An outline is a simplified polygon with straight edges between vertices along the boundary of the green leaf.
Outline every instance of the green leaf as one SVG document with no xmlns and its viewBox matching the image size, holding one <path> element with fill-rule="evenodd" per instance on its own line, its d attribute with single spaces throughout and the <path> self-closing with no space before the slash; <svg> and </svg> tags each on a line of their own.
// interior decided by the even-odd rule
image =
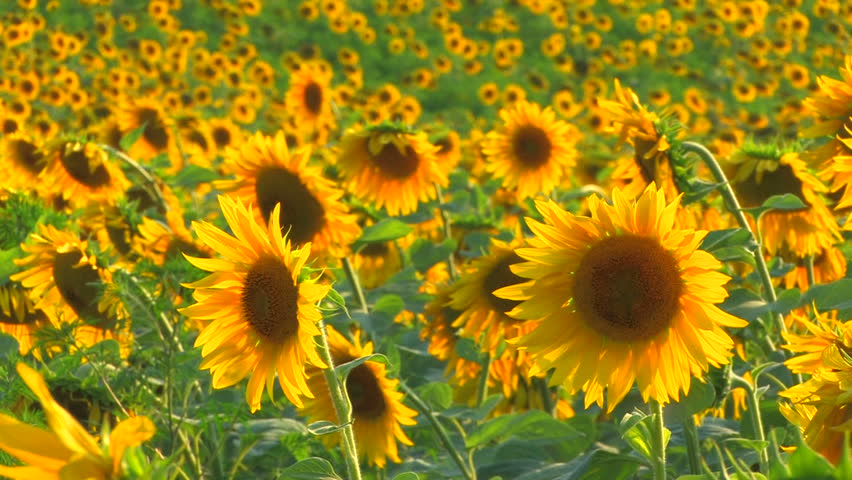
<svg viewBox="0 0 852 480">
<path fill-rule="evenodd" d="M 466 338 L 461 338 L 456 342 L 455 349 L 457 354 L 463 359 L 475 362 L 480 362 L 482 359 L 482 355 L 476 343 L 472 339 Z"/>
<path fill-rule="evenodd" d="M 412 263 L 419 272 L 423 273 L 436 264 L 443 261 L 447 260 L 452 253 L 456 250 L 456 241 L 453 239 L 445 239 L 443 242 L 436 244 L 424 239 L 417 239 L 409 249 Z"/>
<path fill-rule="evenodd" d="M 560 421 L 540 410 L 534 410 L 528 412 L 507 414 L 491 419 L 475 428 L 466 439 L 466 447 L 471 448 L 476 448 L 517 435 L 521 436 L 528 442 L 542 438 L 560 438 L 571 439 L 570 443 L 587 440 L 592 434 L 577 428 L 568 423 Z"/>
<path fill-rule="evenodd" d="M 715 388 L 709 383 L 705 383 L 693 377 L 690 386 L 689 394 L 680 400 L 680 402 L 671 404 L 666 406 L 666 411 L 671 413 L 683 421 L 691 421 L 691 416 L 708 408 L 712 405 L 715 399 Z"/>
<path fill-rule="evenodd" d="M 740 288 L 731 290 L 728 298 L 721 304 L 721 308 L 725 311 L 733 315 L 749 321 L 755 320 L 770 309 L 770 304 L 751 290 Z"/>
<path fill-rule="evenodd" d="M 326 298 L 339 307 L 345 314 L 351 320 L 351 316 L 346 305 L 346 303 L 342 295 L 333 288 L 328 291 Z"/>
<path fill-rule="evenodd" d="M 399 474 L 394 477 L 393 480 L 419 480 L 420 478 L 416 473 L 410 472 L 406 472 Z"/>
<path fill-rule="evenodd" d="M 397 219 L 392 218 L 388 218 L 382 220 L 375 224 L 365 228 L 362 233 L 361 237 L 353 244 L 353 250 L 357 250 L 361 246 L 372 243 L 388 242 L 405 236 L 413 231 L 413 227 Z"/>
<path fill-rule="evenodd" d="M 803 201 L 797 196 L 793 194 L 788 193 L 781 195 L 774 195 L 767 199 L 760 207 L 748 208 L 743 210 L 750 213 L 755 219 L 770 211 L 790 211 L 801 210 L 807 208 Z"/>
<path fill-rule="evenodd" d="M 705 236 L 699 248 L 711 252 L 721 248 L 732 247 L 742 247 L 753 250 L 756 246 L 750 233 L 746 230 L 742 228 L 727 229 L 711 231 Z"/>
<path fill-rule="evenodd" d="M 213 170 L 192 164 L 190 164 L 185 166 L 178 172 L 173 180 L 174 185 L 193 188 L 199 185 L 211 182 L 220 178 L 220 175 Z"/>
<path fill-rule="evenodd" d="M 788 458 L 787 464 L 777 463 L 770 469 L 770 477 L 774 480 L 834 480 L 834 474 L 832 465 L 823 457 L 810 448 L 805 442 L 802 442 Z"/>
<path fill-rule="evenodd" d="M 319 436 L 335 433 L 345 428 L 345 425 L 339 425 L 333 422 L 327 421 L 316 421 L 307 426 L 308 432 L 314 435 Z"/>
<path fill-rule="evenodd" d="M 844 278 L 833 282 L 825 284 L 816 285 L 808 289 L 801 298 L 802 304 L 809 304 L 815 301 L 817 309 L 821 311 L 834 310 L 844 310 L 852 308 L 852 297 L 849 293 L 852 289 L 852 278 Z"/>
<path fill-rule="evenodd" d="M 18 353 L 19 349 L 19 345 L 17 340 L 12 336 L 2 332 L 0 332 L 0 359 L 8 360 L 9 358 L 14 356 Z"/>
<path fill-rule="evenodd" d="M 777 300 L 769 306 L 771 311 L 785 315 L 795 308 L 798 308 L 801 304 L 802 296 L 800 291 L 796 288 L 782 290 L 777 296 Z"/>
<path fill-rule="evenodd" d="M 452 389 L 449 384 L 441 382 L 433 382 L 418 388 L 418 396 L 434 410 L 441 411 L 445 410 L 451 406 L 452 402 Z"/>
<path fill-rule="evenodd" d="M 23 250 L 17 246 L 7 250 L 0 250 L 0 285 L 4 284 L 8 281 L 8 277 L 18 272 L 20 268 L 14 263 L 14 259 L 23 257 Z"/>
<path fill-rule="evenodd" d="M 283 480 L 343 480 L 334 471 L 332 466 L 327 460 L 315 457 L 311 457 L 300 461 L 284 470 L 279 478 Z"/>
<path fill-rule="evenodd" d="M 399 295 L 393 294 L 387 294 L 389 295 L 384 295 L 377 300 L 372 311 L 384 313 L 390 317 L 393 318 L 405 309 L 405 301 Z"/>
<path fill-rule="evenodd" d="M 386 355 L 375 353 L 370 355 L 364 356 L 348 362 L 335 366 L 335 371 L 341 380 L 341 381 L 345 381 L 349 373 L 354 369 L 366 362 L 371 361 L 386 364 L 388 363 Z"/>
<path fill-rule="evenodd" d="M 120 148 L 126 152 L 130 150 L 135 143 L 142 137 L 147 126 L 147 122 L 143 122 L 140 126 L 124 135 L 119 142 Z"/>
</svg>

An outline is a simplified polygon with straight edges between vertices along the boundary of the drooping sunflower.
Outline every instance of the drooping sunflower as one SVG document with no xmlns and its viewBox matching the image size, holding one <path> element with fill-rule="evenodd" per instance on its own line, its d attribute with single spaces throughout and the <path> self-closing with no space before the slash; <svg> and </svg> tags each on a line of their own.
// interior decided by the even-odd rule
<svg viewBox="0 0 852 480">
<path fill-rule="evenodd" d="M 32 244 L 22 244 L 21 248 L 30 255 L 14 262 L 26 270 L 10 276 L 10 280 L 20 282 L 23 287 L 29 289 L 29 296 L 35 303 L 34 308 L 43 311 L 54 325 L 62 323 L 76 323 L 73 335 L 78 345 L 87 347 L 108 339 L 115 339 L 120 345 L 122 356 L 126 357 L 130 352 L 132 337 L 124 308 L 114 293 L 110 292 L 108 286 L 112 284 L 112 275 L 109 269 L 99 266 L 96 259 L 89 251 L 88 242 L 72 232 L 59 230 L 49 225 L 39 225 L 39 232 L 31 234 Z"/>
<path fill-rule="evenodd" d="M 504 123 L 500 129 L 490 132 L 481 147 L 486 159 L 485 169 L 494 177 L 502 179 L 504 187 L 515 191 L 518 199 L 533 197 L 540 193 L 548 194 L 559 184 L 576 162 L 577 153 L 575 147 L 579 139 L 579 131 L 571 125 L 556 118 L 550 106 L 542 110 L 537 104 L 519 100 L 510 107 L 500 110 L 500 116 Z"/>
<path fill-rule="evenodd" d="M 633 148 L 635 154 L 631 157 L 622 157 L 618 162 L 611 176 L 620 186 L 628 197 L 635 198 L 642 194 L 650 183 L 655 182 L 668 198 L 677 197 L 678 191 L 675 181 L 675 170 L 671 160 L 672 138 L 663 131 L 661 120 L 656 113 L 650 111 L 640 103 L 637 95 L 629 88 L 623 88 L 617 78 L 615 84 L 616 101 L 598 99 L 598 105 L 609 114 L 611 126 L 607 131 L 618 134 L 619 142 L 628 142 Z"/>
<path fill-rule="evenodd" d="M 200 368 L 212 370 L 214 388 L 226 388 L 250 376 L 245 396 L 252 412 L 259 410 L 264 387 L 272 396 L 275 374 L 287 398 L 297 406 L 302 406 L 301 396 L 314 396 L 305 381 L 307 365 L 325 367 L 316 350 L 314 339 L 320 332 L 316 324 L 322 317 L 315 304 L 325 296 L 330 287 L 299 278 L 310 253 L 310 242 L 295 250 L 281 231 L 279 206 L 275 206 L 265 228 L 255 220 L 255 214 L 238 199 L 220 196 L 219 203 L 226 220 L 235 236 L 231 236 L 209 223 L 192 222 L 195 232 L 204 243 L 225 257 L 221 259 L 207 259 L 184 255 L 196 267 L 212 273 L 203 279 L 185 286 L 194 289 L 195 304 L 179 310 L 183 315 L 208 324 L 196 339 L 195 346 L 201 346 L 203 359 Z"/>
<path fill-rule="evenodd" d="M 459 335 L 480 342 L 482 350 L 495 356 L 503 340 L 510 339 L 529 332 L 535 327 L 534 322 L 522 322 L 505 314 L 517 306 L 519 302 L 495 296 L 493 292 L 504 287 L 525 281 L 513 273 L 510 266 L 524 261 L 513 251 L 520 246 L 520 239 L 510 243 L 492 239 L 489 253 L 471 261 L 461 277 L 456 283 L 448 306 L 461 313 L 452 325 L 460 330 Z"/>
<path fill-rule="evenodd" d="M 17 340 L 20 354 L 25 355 L 32 350 L 35 343 L 38 330 L 50 324 L 49 319 L 42 310 L 35 308 L 34 303 L 27 295 L 26 291 L 16 284 L 11 284 L 0 287 L 0 332 L 10 335 Z"/>
<path fill-rule="evenodd" d="M 845 277 L 847 270 L 847 263 L 842 251 L 833 245 L 819 251 L 813 258 L 813 269 L 815 284 L 829 283 Z M 808 275 L 807 259 L 782 250 L 779 254 L 785 262 L 793 264 L 793 268 L 782 277 L 782 281 L 785 288 L 798 288 L 802 291 L 807 290 L 810 286 Z"/>
<path fill-rule="evenodd" d="M 345 256 L 347 248 L 360 234 L 360 228 L 355 215 L 349 213 L 348 207 L 340 201 L 343 191 L 335 187 L 331 181 L 323 177 L 319 168 L 308 165 L 311 151 L 309 147 L 302 147 L 291 154 L 288 149 L 284 134 L 281 130 L 273 138 L 259 133 L 236 149 L 228 149 L 223 169 L 227 172 L 235 174 L 236 179 L 215 181 L 213 186 L 224 192 L 228 192 L 245 203 L 255 205 L 254 211 L 263 224 L 267 222 L 272 211 L 279 204 L 279 223 L 295 246 L 311 243 L 313 256 L 327 256 L 339 258 Z"/>
<path fill-rule="evenodd" d="M 0 449 L 24 462 L 28 466 L 9 467 L 0 465 L 0 474 L 17 479 L 30 478 L 49 479 L 82 478 L 97 480 L 106 480 L 124 477 L 130 473 L 121 461 L 127 449 L 137 446 L 153 437 L 156 429 L 151 420 L 143 416 L 132 417 L 122 421 L 113 429 L 103 447 L 74 418 L 71 414 L 56 402 L 40 374 L 23 363 L 19 363 L 16 369 L 27 385 L 38 398 L 43 408 L 50 432 L 24 423 L 12 417 L 0 413 Z"/>
<path fill-rule="evenodd" d="M 828 191 L 823 183 L 808 171 L 805 164 L 795 152 L 785 152 L 774 147 L 746 145 L 733 154 L 723 166 L 729 171 L 728 177 L 744 208 L 759 207 L 773 195 L 794 194 L 804 203 L 805 207 L 799 210 L 769 211 L 761 217 L 759 226 L 764 247 L 769 255 L 775 255 L 783 249 L 801 258 L 818 254 L 841 239 L 839 227 L 836 220 L 819 195 Z"/>
<path fill-rule="evenodd" d="M 51 193 L 59 197 L 73 206 L 84 206 L 91 201 L 113 203 L 131 185 L 119 167 L 111 160 L 106 152 L 93 142 L 58 139 L 45 145 L 44 153 L 47 164 L 39 176 L 40 180 L 46 183 Z"/>
<path fill-rule="evenodd" d="M 353 427 L 359 456 L 367 459 L 368 463 L 383 469 L 388 459 L 399 464 L 398 442 L 408 445 L 414 445 L 402 429 L 402 425 L 414 425 L 417 412 L 402 404 L 403 394 L 396 390 L 399 380 L 388 378 L 385 364 L 368 361 L 351 370 L 345 382 L 345 388 L 352 406 Z M 305 400 L 305 406 L 299 410 L 312 422 L 322 420 L 336 422 L 335 408 L 330 396 L 321 370 L 315 368 L 310 371 L 308 383 L 312 391 L 319 392 L 315 398 Z M 362 345 L 359 332 L 354 333 L 353 343 L 329 325 L 327 329 L 329 346 L 334 364 L 339 365 L 373 353 L 373 345 L 370 341 Z M 339 442 L 339 435 L 323 437 L 329 443 Z"/>
<path fill-rule="evenodd" d="M 513 273 L 530 281 L 495 291 L 496 296 L 522 302 L 508 314 L 519 319 L 541 322 L 533 331 L 519 339 L 518 346 L 527 350 L 535 363 L 531 375 L 554 368 L 551 385 L 561 384 L 570 392 L 585 391 L 585 407 L 595 403 L 603 407 L 606 388 L 607 411 L 612 411 L 636 382 L 643 399 L 667 403 L 688 393 L 691 377 L 728 362 L 734 342 L 721 327 L 745 327 L 746 322 L 722 311 L 715 305 L 728 297 L 724 285 L 730 277 L 716 271 L 722 264 L 711 255 L 696 248 L 707 232 L 673 228 L 679 198 L 668 204 L 654 183 L 633 203 L 617 187 L 613 192 L 611 206 L 594 195 L 587 200 L 590 217 L 572 215 L 552 201 L 536 202 L 545 222 L 526 219 L 535 237 L 528 240 L 530 247 L 515 250 L 526 262 L 512 266 Z"/>
<path fill-rule="evenodd" d="M 425 135 L 398 124 L 382 123 L 359 130 L 349 130 L 342 139 L 337 163 L 348 191 L 362 200 L 371 203 L 377 208 L 385 208 L 391 216 L 415 212 L 420 201 L 429 201 L 437 196 L 436 185 L 443 187 L 447 185 L 447 177 L 434 157 L 439 148 L 429 143 Z"/>
</svg>

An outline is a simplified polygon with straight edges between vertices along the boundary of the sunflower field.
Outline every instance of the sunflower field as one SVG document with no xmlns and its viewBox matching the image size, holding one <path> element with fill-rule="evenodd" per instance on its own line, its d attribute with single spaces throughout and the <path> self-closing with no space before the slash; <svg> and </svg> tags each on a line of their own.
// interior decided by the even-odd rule
<svg viewBox="0 0 852 480">
<path fill-rule="evenodd" d="M 544 480 L 852 479 L 852 230 L 852 1 L 822 0 L 3 0 L 0 4 L 0 464 L 0 479 Z"/>
</svg>

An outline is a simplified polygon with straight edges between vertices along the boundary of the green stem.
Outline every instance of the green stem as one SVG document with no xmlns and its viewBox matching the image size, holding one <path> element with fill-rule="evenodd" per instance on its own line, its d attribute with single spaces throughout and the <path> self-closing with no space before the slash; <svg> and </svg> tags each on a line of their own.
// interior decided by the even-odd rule
<svg viewBox="0 0 852 480">
<path fill-rule="evenodd" d="M 734 215 L 739 226 L 749 232 L 753 240 L 759 245 L 753 254 L 756 262 L 756 268 L 760 277 L 767 302 L 773 303 L 777 301 L 777 297 L 765 259 L 762 252 L 762 245 L 752 229 L 725 174 L 713 155 L 707 148 L 700 144 L 692 142 L 684 142 L 680 145 L 687 152 L 697 155 L 711 171 L 719 186 L 720 192 L 725 200 L 729 211 Z M 775 319 L 780 332 L 786 333 L 787 329 L 782 314 L 774 314 Z"/>
<path fill-rule="evenodd" d="M 342 261 L 344 270 L 347 277 L 358 300 L 361 311 L 368 314 L 368 306 L 364 291 L 362 287 L 357 273 L 348 257 L 344 257 Z"/>
<path fill-rule="evenodd" d="M 752 427 L 754 431 L 755 439 L 762 442 L 766 442 L 762 418 L 762 414 L 759 407 L 759 400 L 757 391 L 751 383 L 738 375 L 732 374 L 733 383 L 737 386 L 744 388 L 747 393 L 746 399 L 748 409 L 747 413 L 751 419 Z M 768 472 L 768 452 L 765 445 L 759 452 L 760 471 L 764 473 Z"/>
<path fill-rule="evenodd" d="M 666 466 L 665 443 L 665 429 L 664 425 L 662 404 L 654 400 L 650 400 L 650 404 L 652 411 L 654 426 L 652 433 L 652 449 L 653 459 L 652 457 L 654 476 L 654 480 L 666 480 Z"/>
<path fill-rule="evenodd" d="M 348 473 L 347 478 L 351 480 L 361 480 L 361 475 L 352 423 L 352 408 L 344 386 L 340 381 L 335 369 L 329 346 L 325 325 L 322 320 L 319 325 L 321 332 L 319 354 L 328 367 L 323 371 L 335 409 L 338 420 L 338 424 L 342 426 L 341 433 L 343 455 L 345 459 Z"/>
<path fill-rule="evenodd" d="M 487 351 L 484 355 L 484 360 L 482 365 L 482 369 L 479 386 L 477 393 L 477 399 L 476 403 L 477 407 L 482 405 L 487 397 L 488 393 L 488 381 L 490 374 L 490 369 L 492 362 L 492 357 Z"/>
<path fill-rule="evenodd" d="M 550 389 L 546 378 L 532 377 L 531 380 L 532 384 L 537 388 L 542 401 L 542 407 L 544 411 L 552 416 L 555 415 L 555 405 L 552 399 Z"/>
<path fill-rule="evenodd" d="M 163 213 L 169 211 L 169 206 L 161 190 L 157 181 L 146 168 L 145 168 L 129 156 L 122 152 L 106 144 L 98 144 L 99 147 L 110 154 L 126 163 L 144 178 L 150 188 L 150 192 L 154 197 L 161 208 Z"/>
<path fill-rule="evenodd" d="M 816 283 L 815 277 L 814 262 L 814 254 L 810 254 L 805 257 L 805 265 L 807 273 L 808 288 L 812 288 Z"/>
<path fill-rule="evenodd" d="M 460 452 L 456 449 L 443 426 L 431 410 L 404 382 L 400 382 L 400 387 L 408 398 L 419 412 L 424 415 L 432 426 L 438 437 L 441 444 L 449 454 L 460 470 L 466 480 L 476 480 L 476 474 L 471 462 L 470 467 L 463 459 Z"/>
<path fill-rule="evenodd" d="M 435 186 L 440 214 L 443 226 L 444 239 L 452 239 L 451 230 L 451 220 L 448 212 L 443 207 L 443 196 L 441 187 L 437 183 Z M 447 258 L 448 270 L 449 275 L 452 280 L 456 280 L 458 277 L 458 272 L 455 265 L 454 252 L 451 252 Z"/>
<path fill-rule="evenodd" d="M 701 474 L 701 456 L 698 431 L 694 420 L 691 416 L 683 420 L 683 427 L 685 440 L 686 442 L 690 473 L 696 475 Z"/>
</svg>

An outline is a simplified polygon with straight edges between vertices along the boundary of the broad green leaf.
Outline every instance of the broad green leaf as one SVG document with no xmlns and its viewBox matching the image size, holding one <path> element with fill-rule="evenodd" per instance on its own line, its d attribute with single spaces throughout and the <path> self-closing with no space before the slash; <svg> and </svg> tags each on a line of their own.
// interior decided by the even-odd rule
<svg viewBox="0 0 852 480">
<path fill-rule="evenodd" d="M 341 381 L 345 381 L 349 373 L 354 369 L 366 362 L 369 361 L 387 364 L 387 357 L 382 354 L 375 353 L 370 355 L 364 356 L 348 362 L 335 366 L 335 371 L 341 380 Z"/>
<path fill-rule="evenodd" d="M 757 218 L 770 211 L 790 211 L 801 210 L 807 208 L 803 201 L 797 196 L 793 194 L 788 193 L 780 195 L 774 195 L 770 197 L 759 207 L 743 209 L 743 210 L 748 212 L 756 218 Z"/>
<path fill-rule="evenodd" d="M 361 246 L 371 243 L 375 243 L 388 242 L 405 236 L 413 231 L 413 227 L 397 219 L 392 218 L 388 218 L 382 220 L 375 224 L 365 228 L 362 233 L 361 237 L 353 244 L 353 250 L 357 250 Z"/>
<path fill-rule="evenodd" d="M 808 289 L 801 298 L 802 304 L 809 304 L 815 301 L 817 309 L 821 311 L 832 310 L 844 310 L 852 308 L 852 282 L 852 278 L 845 278 L 826 284 L 816 285 Z"/>
<path fill-rule="evenodd" d="M 441 411 L 446 410 L 452 403 L 452 389 L 449 384 L 441 382 L 433 382 L 418 388 L 418 396 L 434 410 Z"/>
<path fill-rule="evenodd" d="M 452 239 L 445 239 L 443 242 L 436 244 L 422 238 L 415 241 L 410 248 L 410 254 L 412 263 L 419 272 L 423 273 L 439 262 L 446 261 L 449 257 L 456 249 L 456 241 Z"/>
<path fill-rule="evenodd" d="M 474 341 L 467 338 L 461 338 L 456 342 L 455 349 L 457 354 L 462 358 L 469 361 L 478 362 L 482 360 L 482 354 Z"/>
<path fill-rule="evenodd" d="M 788 458 L 786 465 L 779 463 L 772 466 L 770 473 L 770 477 L 774 480 L 834 480 L 834 469 L 830 463 L 823 457 L 810 448 L 806 443 L 802 442 Z"/>
<path fill-rule="evenodd" d="M 705 383 L 693 377 L 690 385 L 689 394 L 684 397 L 678 402 L 666 406 L 666 411 L 671 413 L 681 420 L 691 420 L 691 416 L 709 408 L 713 403 L 715 399 L 715 388 L 709 383 Z"/>
<path fill-rule="evenodd" d="M 419 480 L 420 478 L 416 473 L 410 472 L 406 472 L 399 474 L 394 477 L 393 480 Z"/>
<path fill-rule="evenodd" d="M 746 230 L 742 228 L 732 228 L 722 230 L 710 231 L 703 240 L 699 248 L 703 250 L 709 251 L 715 254 L 715 250 L 728 247 L 739 247 L 753 250 L 756 246 L 750 233 Z"/>
<path fill-rule="evenodd" d="M 516 435 L 522 435 L 526 442 L 538 436 L 545 437 L 549 436 L 568 437 L 574 436 L 578 438 L 584 437 L 588 434 L 573 427 L 570 423 L 562 422 L 539 410 L 535 410 L 518 414 L 506 414 L 487 421 L 473 430 L 466 439 L 467 448 L 476 448 Z"/>
<path fill-rule="evenodd" d="M 741 318 L 750 321 L 754 320 L 770 310 L 770 304 L 751 290 L 740 288 L 731 290 L 728 298 L 720 306 L 724 311 Z"/>
<path fill-rule="evenodd" d="M 376 312 L 381 312 L 393 318 L 398 314 L 405 309 L 405 301 L 399 295 L 393 294 L 384 295 L 377 300 L 372 310 Z"/>
<path fill-rule="evenodd" d="M 13 337 L 5 333 L 0 332 L 0 359 L 8 359 L 16 355 L 19 349 L 19 345 L 17 340 Z"/>
<path fill-rule="evenodd" d="M 331 464 L 325 459 L 315 457 L 311 457 L 298 462 L 284 470 L 279 478 L 286 480 L 343 480 L 335 473 Z"/>
<path fill-rule="evenodd" d="M 183 167 L 174 177 L 173 182 L 175 185 L 185 187 L 191 187 L 193 188 L 201 184 L 208 183 L 221 177 L 218 173 L 213 170 L 192 164 L 190 164 Z"/>
</svg>

